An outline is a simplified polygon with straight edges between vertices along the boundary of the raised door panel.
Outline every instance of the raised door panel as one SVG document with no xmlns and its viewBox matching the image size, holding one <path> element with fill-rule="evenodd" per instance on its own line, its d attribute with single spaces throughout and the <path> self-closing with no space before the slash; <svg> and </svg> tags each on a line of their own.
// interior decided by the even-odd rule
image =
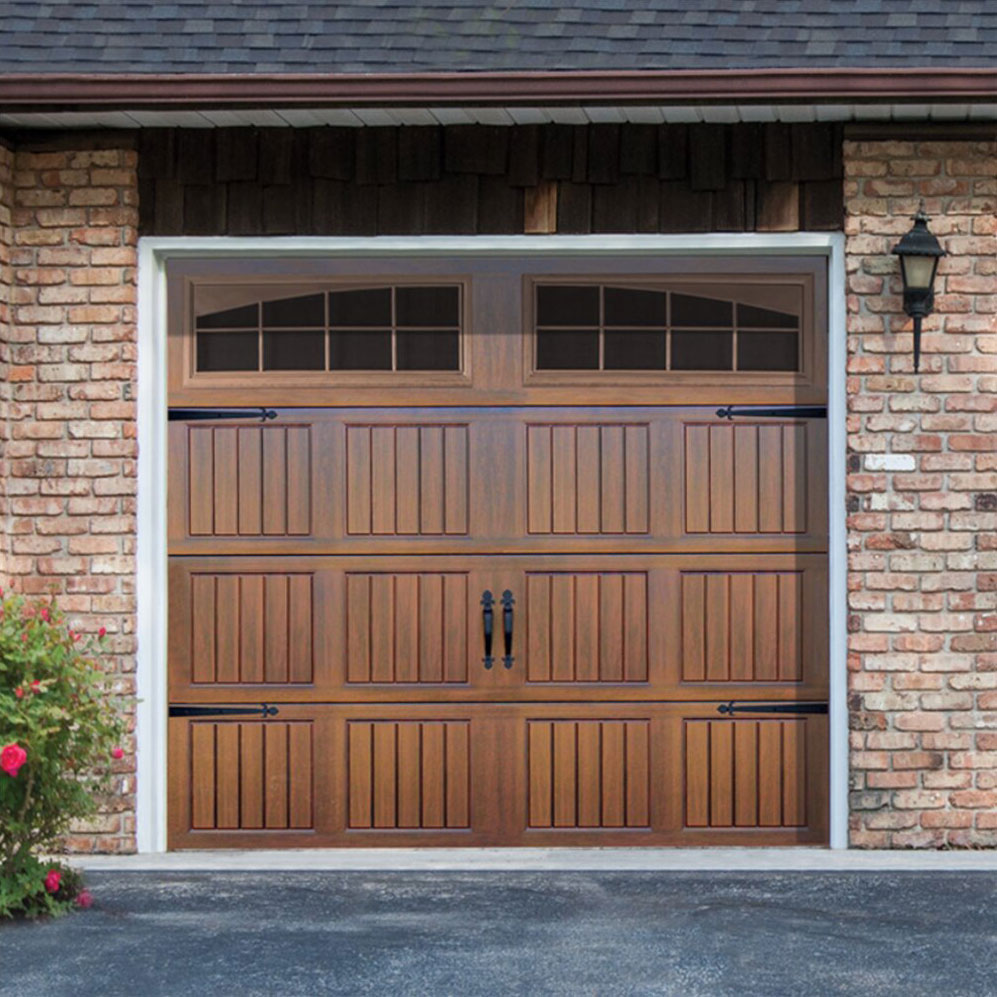
<svg viewBox="0 0 997 997">
<path fill-rule="evenodd" d="M 683 416 L 681 439 L 683 496 L 682 533 L 689 538 L 703 538 L 721 549 L 733 541 L 826 540 L 826 426 L 822 420 L 708 421 Z"/>
</svg>

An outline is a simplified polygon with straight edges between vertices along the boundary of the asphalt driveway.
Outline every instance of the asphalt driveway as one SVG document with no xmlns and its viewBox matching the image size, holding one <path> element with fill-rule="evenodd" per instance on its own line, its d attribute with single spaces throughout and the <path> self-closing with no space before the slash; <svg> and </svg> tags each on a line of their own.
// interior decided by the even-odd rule
<svg viewBox="0 0 997 997">
<path fill-rule="evenodd" d="M 52 922 L 0 926 L 0 994 L 20 997 L 137 995 L 434 995 L 699 995 L 997 995 L 997 873 L 339 872 L 101 872 L 87 876 L 97 902 L 92 910 Z"/>
</svg>

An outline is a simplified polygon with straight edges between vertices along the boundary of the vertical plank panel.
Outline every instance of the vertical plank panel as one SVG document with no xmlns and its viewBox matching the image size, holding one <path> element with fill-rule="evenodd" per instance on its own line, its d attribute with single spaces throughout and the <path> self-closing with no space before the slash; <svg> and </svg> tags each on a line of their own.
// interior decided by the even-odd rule
<svg viewBox="0 0 997 997">
<path fill-rule="evenodd" d="M 754 651 L 754 609 L 753 604 L 754 576 L 747 573 L 733 573 L 729 577 L 730 608 L 729 612 L 730 670 L 729 676 L 732 681 L 751 681 L 754 673 L 753 661 Z"/>
<path fill-rule="evenodd" d="M 422 750 L 421 794 L 421 826 L 428 828 L 441 828 L 445 826 L 445 782 L 444 725 L 439 722 L 430 722 L 421 724 Z"/>
<path fill-rule="evenodd" d="M 581 827 L 599 827 L 601 822 L 601 786 L 602 782 L 601 763 L 600 724 L 597 720 L 578 723 L 577 742 L 577 787 L 578 809 L 577 824 Z"/>
<path fill-rule="evenodd" d="M 552 447 L 553 533 L 558 534 L 575 533 L 577 520 L 576 514 L 577 492 L 575 433 L 575 426 L 554 426 L 552 432 Z"/>
<path fill-rule="evenodd" d="M 216 762 L 215 733 L 216 725 L 211 723 L 195 722 L 190 725 L 191 765 L 191 826 L 196 829 L 209 829 L 216 827 Z"/>
<path fill-rule="evenodd" d="M 399 426 L 396 432 L 397 459 L 397 533 L 402 534 L 418 534 L 420 530 L 421 509 L 420 486 L 419 427 Z"/>
<path fill-rule="evenodd" d="M 397 724 L 388 722 L 377 722 L 372 725 L 373 729 L 372 745 L 373 765 L 373 826 L 377 828 L 389 828 L 397 826 L 396 802 L 397 782 Z"/>
<path fill-rule="evenodd" d="M 704 721 L 686 721 L 685 726 L 685 827 L 708 827 L 710 823 L 710 752 L 709 723 Z"/>
<path fill-rule="evenodd" d="M 269 682 L 284 683 L 288 681 L 288 580 L 286 575 L 266 575 L 265 580 L 265 637 L 264 641 L 265 653 L 265 680 Z"/>
<path fill-rule="evenodd" d="M 650 782 L 648 725 L 642 721 L 627 721 L 625 725 L 626 755 L 626 825 L 630 827 L 646 827 L 649 823 L 650 800 L 649 788 Z"/>
<path fill-rule="evenodd" d="M 575 624 L 574 576 L 566 574 L 555 574 L 551 576 L 550 640 L 551 654 L 551 681 L 573 681 L 575 677 L 575 647 L 574 642 Z"/>
<path fill-rule="evenodd" d="M 733 822 L 733 736 L 732 723 L 727 721 L 715 721 L 709 724 L 710 734 L 710 825 L 716 827 L 730 827 Z"/>
<path fill-rule="evenodd" d="M 599 588 L 600 576 L 592 573 L 583 573 L 575 576 L 575 609 L 574 613 L 575 639 L 576 681 L 585 682 L 599 681 L 599 633 L 600 611 Z"/>
<path fill-rule="evenodd" d="M 648 532 L 649 502 L 648 432 L 646 426 L 627 426 L 625 430 L 625 527 L 628 534 Z"/>
<path fill-rule="evenodd" d="M 735 511 L 734 530 L 739 533 L 756 533 L 758 529 L 758 458 L 757 427 L 749 425 L 734 427 L 734 480 L 732 484 Z"/>
<path fill-rule="evenodd" d="M 444 601 L 444 579 L 448 576 L 436 574 L 423 574 L 418 577 L 418 672 L 416 680 L 423 682 L 436 683 L 443 681 L 444 669 L 444 650 L 445 604 L 448 612 L 455 611 L 461 616 L 467 611 L 463 605 L 452 606 Z"/>
<path fill-rule="evenodd" d="M 685 433 L 685 526 L 687 533 L 705 533 L 710 531 L 710 443 L 709 426 L 687 426 Z"/>
<path fill-rule="evenodd" d="M 419 680 L 420 621 L 419 616 L 419 575 L 408 573 L 395 576 L 394 592 L 395 596 L 395 612 L 394 627 L 396 644 L 395 649 L 395 668 L 394 681 L 411 683 Z"/>
<path fill-rule="evenodd" d="M 600 431 L 601 441 L 601 532 L 606 533 L 624 533 L 626 528 L 626 513 L 624 485 L 626 479 L 625 464 L 625 445 L 624 428 L 620 426 L 603 426 Z"/>
<path fill-rule="evenodd" d="M 397 762 L 398 766 L 397 785 L 397 815 L 396 826 L 406 828 L 420 827 L 421 817 L 421 760 L 420 725 L 416 722 L 402 722 L 397 725 Z"/>
<path fill-rule="evenodd" d="M 313 809 L 313 770 L 312 725 L 304 723 L 292 723 L 288 725 L 289 767 L 289 827 L 294 828 L 310 828 L 314 826 Z"/>
<path fill-rule="evenodd" d="M 445 486 L 445 532 L 449 535 L 457 535 L 466 534 L 468 529 L 468 503 L 469 483 L 467 427 L 461 426 L 447 426 L 444 431 Z"/>
<path fill-rule="evenodd" d="M 372 479 L 370 427 L 355 426 L 347 428 L 347 533 L 353 535 L 369 534 L 372 530 L 371 515 L 371 499 Z"/>
<path fill-rule="evenodd" d="M 239 427 L 238 432 L 238 469 L 239 477 L 238 500 L 238 534 L 253 536 L 262 534 L 262 434 L 259 428 Z"/>
<path fill-rule="evenodd" d="M 807 466 L 806 429 L 805 425 L 793 424 L 783 428 L 783 531 L 789 533 L 806 533 L 807 493 Z"/>
<path fill-rule="evenodd" d="M 264 614 L 264 577 L 260 575 L 242 575 L 239 580 L 240 657 L 239 662 L 239 680 L 246 683 L 259 683 L 264 681 Z"/>
<path fill-rule="evenodd" d="M 725 426 L 712 426 L 709 432 L 709 489 L 710 533 L 733 533 L 733 484 L 734 480 L 733 449 L 733 427 Z"/>
<path fill-rule="evenodd" d="M 370 579 L 370 616 L 371 682 L 392 682 L 395 678 L 395 645 L 396 625 L 395 621 L 394 576 L 385 574 L 373 574 Z"/>
<path fill-rule="evenodd" d="M 758 798 L 757 759 L 758 744 L 757 737 L 757 723 L 749 720 L 741 720 L 733 723 L 734 733 L 734 822 L 736 826 L 752 827 L 757 825 Z"/>
<path fill-rule="evenodd" d="M 551 460 L 551 428 L 546 426 L 528 426 L 527 431 L 528 532 L 532 534 L 541 534 L 550 533 L 553 528 L 552 465 Z"/>
<path fill-rule="evenodd" d="M 624 678 L 624 638 L 623 634 L 624 606 L 624 576 L 620 574 L 608 574 L 599 575 L 599 678 L 606 682 L 618 682 Z"/>
<path fill-rule="evenodd" d="M 239 579 L 238 575 L 217 575 L 216 586 L 215 626 L 216 630 L 216 674 L 215 681 L 223 683 L 238 683 L 239 677 L 240 634 L 241 626 L 239 615 L 240 610 Z"/>
<path fill-rule="evenodd" d="M 347 633 L 347 681 L 352 682 L 371 682 L 370 638 L 371 622 L 370 587 L 370 576 L 350 574 L 347 577 L 347 611 L 346 615 Z"/>
<path fill-rule="evenodd" d="M 349 826 L 353 828 L 373 827 L 373 798 L 372 791 L 373 761 L 372 746 L 373 724 L 361 722 L 351 722 L 346 725 L 348 729 L 349 809 Z"/>
<path fill-rule="evenodd" d="M 806 824 L 806 771 L 807 767 L 806 750 L 805 721 L 791 720 L 779 723 L 782 728 L 782 762 L 783 774 L 782 797 L 782 822 L 784 826 L 802 826 Z"/>
<path fill-rule="evenodd" d="M 776 721 L 760 721 L 758 727 L 758 817 L 759 825 L 765 827 L 776 827 L 782 825 L 782 739 L 781 724 Z"/>
<path fill-rule="evenodd" d="M 264 765 L 263 724 L 256 722 L 240 724 L 240 811 L 241 817 L 240 826 L 247 829 L 261 829 L 264 825 Z"/>
<path fill-rule="evenodd" d="M 432 426 L 424 426 L 419 429 L 420 513 L 420 533 L 428 535 L 439 535 L 444 533 L 444 452 L 442 427 Z"/>
<path fill-rule="evenodd" d="M 213 490 L 214 510 L 214 535 L 235 535 L 238 530 L 238 498 L 240 487 L 238 468 L 237 429 L 232 427 L 218 427 L 213 432 L 214 450 Z"/>
<path fill-rule="evenodd" d="M 447 682 L 466 682 L 468 677 L 468 646 L 468 619 L 467 614 L 468 596 L 466 575 L 447 574 L 443 575 L 443 612 L 444 665 L 443 680 Z"/>
<path fill-rule="evenodd" d="M 625 771 L 625 752 L 624 723 L 619 721 L 605 721 L 601 725 L 601 824 L 605 827 L 624 827 L 626 819 L 625 790 L 625 778 L 621 777 Z"/>
<path fill-rule="evenodd" d="M 796 571 L 777 574 L 779 607 L 778 614 L 778 676 L 781 681 L 800 681 L 802 677 L 802 643 L 803 609 L 802 575 Z"/>
<path fill-rule="evenodd" d="M 754 614 L 753 619 L 754 641 L 754 672 L 753 677 L 755 681 L 774 681 L 778 679 L 778 652 L 779 606 L 778 575 L 771 573 L 759 573 L 754 576 Z"/>
<path fill-rule="evenodd" d="M 211 683 L 216 681 L 216 661 L 215 657 L 217 621 L 215 611 L 216 575 L 191 575 L 191 674 L 193 683 Z"/>
<path fill-rule="evenodd" d="M 528 729 L 529 775 L 529 827 L 551 827 L 553 822 L 553 723 L 544 721 L 530 721 L 527 725 Z"/>
<path fill-rule="evenodd" d="M 705 632 L 706 610 L 706 576 L 702 574 L 682 573 L 681 578 L 682 600 L 682 677 L 684 681 L 704 681 L 706 677 L 706 637 Z"/>
<path fill-rule="evenodd" d="M 555 827 L 575 827 L 577 822 L 576 803 L 577 781 L 576 733 L 577 724 L 570 721 L 558 721 L 553 724 L 553 822 Z"/>
<path fill-rule="evenodd" d="M 371 428 L 371 513 L 372 533 L 378 535 L 389 535 L 396 533 L 396 473 L 395 428 L 390 426 L 376 426 Z"/>
<path fill-rule="evenodd" d="M 577 457 L 577 532 L 583 534 L 599 534 L 601 525 L 600 493 L 601 488 L 600 427 L 583 425 L 577 428 L 576 435 Z"/>
<path fill-rule="evenodd" d="M 528 640 L 527 680 L 533 682 L 546 682 L 551 680 L 551 576 L 529 574 L 527 578 L 527 616 Z"/>
<path fill-rule="evenodd" d="M 263 450 L 262 475 L 263 479 L 263 531 L 265 535 L 283 535 L 287 533 L 287 492 L 288 484 L 286 442 L 286 430 L 282 427 L 269 427 L 262 430 Z"/>
<path fill-rule="evenodd" d="M 192 427 L 188 429 L 189 478 L 188 487 L 189 531 L 192 536 L 211 535 L 214 529 L 214 478 L 213 429 Z"/>
<path fill-rule="evenodd" d="M 646 575 L 642 573 L 628 573 L 623 575 L 624 583 L 624 680 L 629 681 L 646 681 L 648 665 L 647 656 L 647 582 Z"/>
<path fill-rule="evenodd" d="M 269 723 L 264 725 L 265 759 L 265 826 L 269 829 L 282 829 L 288 827 L 288 742 L 287 725 L 282 723 Z"/>
<path fill-rule="evenodd" d="M 309 427 L 288 427 L 286 433 L 287 459 L 287 531 L 288 535 L 303 536 L 311 534 L 311 494 L 313 485 L 311 463 L 311 435 Z"/>
<path fill-rule="evenodd" d="M 763 533 L 777 533 L 782 531 L 783 512 L 782 432 L 780 426 L 764 425 L 758 427 L 759 526 L 759 531 Z"/>
<path fill-rule="evenodd" d="M 305 683 L 313 681 L 313 636 L 312 629 L 313 579 L 311 575 L 293 574 L 288 577 L 288 590 L 289 682 Z"/>
<path fill-rule="evenodd" d="M 729 649 L 728 638 L 730 626 L 729 591 L 729 576 L 725 574 L 707 574 L 706 579 L 706 675 L 707 681 L 725 681 L 729 679 Z"/>
<path fill-rule="evenodd" d="M 464 828 L 470 825 L 470 756 L 469 731 L 467 723 L 447 723 L 445 731 L 446 771 L 446 827 L 451 828 Z"/>
</svg>

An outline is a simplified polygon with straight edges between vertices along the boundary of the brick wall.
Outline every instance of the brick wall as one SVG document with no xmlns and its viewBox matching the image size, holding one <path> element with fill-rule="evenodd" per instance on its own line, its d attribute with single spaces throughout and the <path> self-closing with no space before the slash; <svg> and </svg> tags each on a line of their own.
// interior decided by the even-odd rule
<svg viewBox="0 0 997 997">
<path fill-rule="evenodd" d="M 3 575 L 6 559 L 9 552 L 9 528 L 6 486 L 7 474 L 7 441 L 10 394 L 11 390 L 8 375 L 9 352 L 11 271 L 10 266 L 10 250 L 12 238 L 11 217 L 13 202 L 13 174 L 14 156 L 11 150 L 0 143 L 0 579 Z"/>
<path fill-rule="evenodd" d="M 103 141 L 66 148 L 20 147 L 11 159 L 0 157 L 0 233 L 7 231 L 3 221 L 5 178 L 14 183 L 10 224 L 10 320 L 6 324 L 6 383 L 7 393 L 5 468 L 8 548 L 2 563 L 6 582 L 27 593 L 53 592 L 79 631 L 108 630 L 109 665 L 121 693 L 134 692 L 135 381 L 135 279 L 137 224 L 136 152 Z M 68 838 L 71 850 L 131 850 L 134 846 L 134 766 L 130 756 L 121 762 L 118 795 L 107 811 Z"/>
<path fill-rule="evenodd" d="M 851 842 L 862 847 L 997 846 L 997 308 L 997 145 L 992 142 L 880 142 L 844 143 L 848 287 L 848 486 L 850 573 Z M 912 374 L 910 320 L 903 315 L 897 261 L 887 254 L 906 230 L 921 198 L 948 256 L 940 264 L 934 315 L 926 322 L 920 375 Z"/>
</svg>

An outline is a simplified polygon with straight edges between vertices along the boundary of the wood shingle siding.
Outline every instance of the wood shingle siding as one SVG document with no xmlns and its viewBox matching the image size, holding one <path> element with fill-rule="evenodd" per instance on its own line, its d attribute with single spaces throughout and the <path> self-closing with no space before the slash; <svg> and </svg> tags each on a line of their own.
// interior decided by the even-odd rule
<svg viewBox="0 0 997 997">
<path fill-rule="evenodd" d="M 773 230 L 839 230 L 842 226 L 841 127 L 836 125 L 669 125 L 609 124 L 585 126 L 448 127 L 178 130 L 148 129 L 139 133 L 141 233 L 149 235 L 246 235 L 507 234 L 524 232 L 524 192 L 550 181 L 556 185 L 556 230 L 563 233 L 691 232 Z"/>
</svg>

